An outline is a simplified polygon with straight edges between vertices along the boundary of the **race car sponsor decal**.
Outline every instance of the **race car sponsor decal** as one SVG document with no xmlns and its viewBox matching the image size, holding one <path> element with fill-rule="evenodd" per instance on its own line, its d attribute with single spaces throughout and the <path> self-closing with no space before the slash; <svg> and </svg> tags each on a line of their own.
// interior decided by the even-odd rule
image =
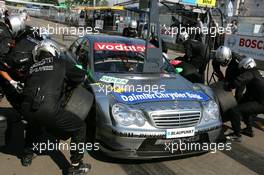
<svg viewBox="0 0 264 175">
<path fill-rule="evenodd" d="M 167 90 L 162 92 L 155 91 L 157 92 L 131 92 L 117 93 L 113 93 L 114 97 L 118 100 L 117 101 L 128 104 L 133 104 L 146 102 L 163 101 L 173 101 L 177 100 L 194 101 L 207 101 L 210 99 L 209 98 L 206 94 L 201 91 L 183 90 Z"/>
<path fill-rule="evenodd" d="M 199 6 L 214 7 L 216 6 L 216 0 L 197 0 L 198 7 Z"/>
<path fill-rule="evenodd" d="M 120 84 L 125 85 L 127 84 L 129 80 L 128 79 L 124 79 L 113 77 L 108 76 L 105 76 L 101 77 L 100 81 L 108 83 Z"/>
<path fill-rule="evenodd" d="M 190 137 L 195 135 L 195 127 L 187 127 L 189 128 L 185 128 L 171 129 L 167 129 L 166 132 L 166 138 L 169 139 L 175 138 Z"/>
<path fill-rule="evenodd" d="M 145 46 L 143 45 L 131 45 L 120 43 L 105 43 L 95 42 L 94 45 L 94 50 L 99 51 L 118 51 L 135 52 L 144 52 L 145 50 Z"/>
</svg>

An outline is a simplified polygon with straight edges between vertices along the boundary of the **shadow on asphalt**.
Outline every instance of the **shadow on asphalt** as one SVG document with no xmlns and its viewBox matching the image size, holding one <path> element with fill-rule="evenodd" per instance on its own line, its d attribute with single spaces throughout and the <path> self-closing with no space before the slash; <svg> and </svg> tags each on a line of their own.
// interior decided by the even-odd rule
<svg viewBox="0 0 264 175">
<path fill-rule="evenodd" d="M 201 153 L 193 155 L 169 158 L 156 159 L 142 160 L 136 160 L 118 159 L 109 157 L 99 151 L 95 151 L 93 152 L 89 152 L 90 156 L 99 161 L 110 163 L 118 164 L 126 173 L 128 175 L 159 175 L 163 174 L 170 175 L 177 175 L 176 173 L 166 166 L 163 162 L 168 161 L 183 159 L 187 159 L 187 158 L 200 156 L 206 153 Z"/>
<path fill-rule="evenodd" d="M 24 139 L 25 124 L 21 122 L 21 121 L 17 112 L 12 108 L 0 108 L 0 114 L 6 117 L 8 121 L 8 129 L 6 132 L 6 146 L 1 148 L 0 147 L 0 152 L 6 154 L 15 156 L 19 159 L 21 159 L 23 151 Z M 69 163 L 62 152 L 58 151 L 47 151 L 37 155 L 39 156 L 48 155 L 57 165 L 61 170 L 63 175 L 67 173 L 66 172 L 70 164 Z M 41 137 L 40 141 L 46 143 L 46 142 L 48 138 L 51 142 L 55 139 L 53 137 L 47 134 L 45 134 Z"/>
<path fill-rule="evenodd" d="M 106 163 L 123 164 L 137 164 L 154 163 L 158 163 L 166 161 L 174 160 L 187 159 L 187 158 L 200 156 L 207 153 L 199 153 L 191 155 L 179 156 L 168 158 L 159 158 L 143 160 L 138 160 L 130 159 L 132 160 L 127 159 L 123 159 L 113 158 L 106 155 L 103 152 L 99 151 L 89 151 L 88 154 L 95 159 L 99 161 L 106 162 Z"/>
<path fill-rule="evenodd" d="M 232 143 L 232 151 L 221 151 L 225 154 L 236 161 L 243 165 L 249 169 L 253 171 L 257 174 L 263 174 L 264 170 L 263 161 L 264 157 L 261 155 L 248 148 L 243 145 L 243 141 L 242 143 Z"/>
<path fill-rule="evenodd" d="M 232 151 L 222 151 L 223 153 L 236 161 L 243 165 L 249 169 L 253 171 L 257 174 L 263 174 L 264 170 L 263 162 L 264 156 L 248 148 L 244 145 L 243 144 L 243 140 L 242 143 L 240 143 L 232 142 Z M 257 122 L 264 124 L 264 119 L 263 119 L 259 117 L 253 117 L 253 127 L 263 132 L 263 129 L 259 127 L 256 123 Z M 232 130 L 232 127 L 225 125 L 224 124 L 225 131 L 228 130 Z M 246 137 L 248 136 L 244 136 L 242 137 Z"/>
</svg>

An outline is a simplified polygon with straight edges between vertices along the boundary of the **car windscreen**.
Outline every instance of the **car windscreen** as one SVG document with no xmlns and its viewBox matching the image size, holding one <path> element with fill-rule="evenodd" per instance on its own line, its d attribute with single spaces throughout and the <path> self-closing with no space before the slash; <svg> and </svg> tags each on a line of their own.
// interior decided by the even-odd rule
<svg viewBox="0 0 264 175">
<path fill-rule="evenodd" d="M 143 73 L 144 60 L 145 56 L 145 46 L 143 45 L 134 44 L 110 43 L 101 43 L 97 42 L 95 43 L 94 44 L 94 68 L 95 72 L 116 73 Z"/>
</svg>

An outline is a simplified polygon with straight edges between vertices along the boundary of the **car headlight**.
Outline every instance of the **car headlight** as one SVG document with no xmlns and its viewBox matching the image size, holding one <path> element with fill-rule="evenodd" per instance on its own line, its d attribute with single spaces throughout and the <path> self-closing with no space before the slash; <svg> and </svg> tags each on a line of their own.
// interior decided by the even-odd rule
<svg viewBox="0 0 264 175">
<path fill-rule="evenodd" d="M 113 117 L 117 123 L 121 125 L 128 126 L 135 124 L 135 125 L 140 127 L 144 126 L 145 122 L 145 118 L 142 112 L 138 110 L 134 109 L 132 109 L 129 107 L 123 104 L 118 103 L 114 105 L 113 105 L 112 109 L 112 113 Z"/>
<path fill-rule="evenodd" d="M 203 124 L 207 123 L 211 121 L 214 121 L 219 120 L 220 113 L 219 110 L 218 104 L 214 101 L 209 101 L 204 104 L 203 116 L 202 117 L 201 124 Z"/>
</svg>

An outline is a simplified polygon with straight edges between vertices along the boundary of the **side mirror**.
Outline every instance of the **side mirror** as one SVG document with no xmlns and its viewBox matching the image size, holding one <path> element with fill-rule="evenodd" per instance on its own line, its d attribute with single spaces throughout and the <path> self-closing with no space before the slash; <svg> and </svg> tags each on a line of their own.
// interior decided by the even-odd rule
<svg viewBox="0 0 264 175">
<path fill-rule="evenodd" d="M 175 68 L 175 73 L 178 74 L 182 73 L 183 72 L 183 68 Z"/>
<path fill-rule="evenodd" d="M 80 64 L 76 64 L 75 66 L 79 69 L 84 70 L 82 71 L 86 71 L 88 78 L 93 81 L 93 77 L 92 74 L 91 69 L 87 69 L 83 68 L 84 67 Z"/>
<path fill-rule="evenodd" d="M 76 64 L 75 66 L 80 69 L 83 70 L 84 70 L 82 65 L 80 64 Z"/>
</svg>

